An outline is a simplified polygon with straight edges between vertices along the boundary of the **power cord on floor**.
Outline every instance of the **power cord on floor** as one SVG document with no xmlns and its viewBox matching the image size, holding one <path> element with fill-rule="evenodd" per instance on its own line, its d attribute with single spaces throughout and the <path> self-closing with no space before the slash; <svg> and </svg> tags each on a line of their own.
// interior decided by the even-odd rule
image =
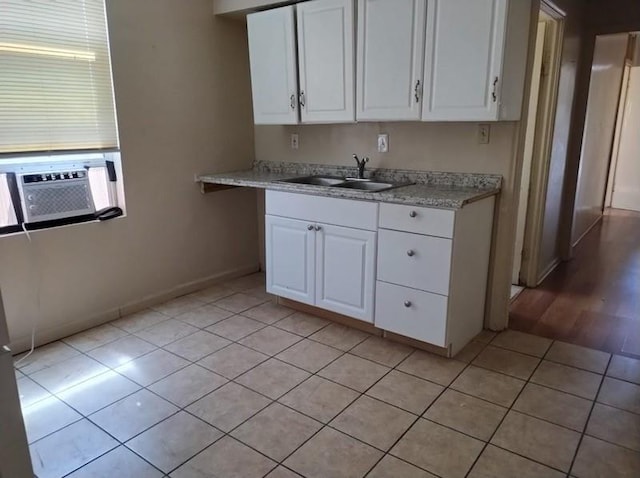
<svg viewBox="0 0 640 478">
<path fill-rule="evenodd" d="M 35 348 L 35 339 L 37 327 L 38 317 L 40 313 L 40 284 L 41 276 L 39 273 L 36 285 L 35 295 L 36 299 L 36 312 L 33 316 L 32 320 L 31 343 L 29 352 L 19 360 L 15 362 L 14 366 L 18 366 L 34 352 Z M 33 243 L 31 236 L 24 222 L 22 222 L 21 226 L 26 235 L 29 244 L 32 245 Z M 31 258 L 31 271 L 34 272 L 37 261 L 37 257 L 35 257 L 35 251 L 33 256 L 29 255 Z"/>
</svg>

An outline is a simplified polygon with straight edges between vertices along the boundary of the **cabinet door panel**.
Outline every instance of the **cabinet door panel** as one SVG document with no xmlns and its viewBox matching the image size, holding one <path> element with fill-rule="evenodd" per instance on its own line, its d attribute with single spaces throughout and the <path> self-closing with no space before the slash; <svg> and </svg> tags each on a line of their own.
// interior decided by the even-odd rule
<svg viewBox="0 0 640 478">
<path fill-rule="evenodd" d="M 247 23 L 254 115 L 254 124 L 298 124 L 298 106 L 297 69 L 295 49 L 294 8 L 290 6 L 247 15 Z"/>
<path fill-rule="evenodd" d="M 359 0 L 358 6 L 357 105 L 357 119 L 362 120 L 419 120 L 421 113 L 421 99 L 423 75 L 426 7 L 426 0 Z"/>
<path fill-rule="evenodd" d="M 302 122 L 314 123 L 331 122 L 351 122 L 355 120 L 354 90 L 354 11 L 353 0 L 317 0 L 297 5 L 298 32 L 298 47 L 301 113 Z"/>
<path fill-rule="evenodd" d="M 375 281 L 375 257 L 376 233 L 337 226 L 321 225 L 316 237 L 316 306 L 355 318 L 373 322 L 373 304 Z"/>
<path fill-rule="evenodd" d="M 507 9 L 506 0 L 428 0 L 425 67 L 425 83 L 423 111 L 423 120 L 450 120 L 455 121 L 498 120 L 499 85 L 503 58 Z"/>
<path fill-rule="evenodd" d="M 266 253 L 266 284 L 267 292 L 308 304 L 313 305 L 315 300 L 315 231 L 307 229 L 311 224 L 307 222 L 276 217 L 266 215 L 266 229 L 265 239 Z"/>
</svg>

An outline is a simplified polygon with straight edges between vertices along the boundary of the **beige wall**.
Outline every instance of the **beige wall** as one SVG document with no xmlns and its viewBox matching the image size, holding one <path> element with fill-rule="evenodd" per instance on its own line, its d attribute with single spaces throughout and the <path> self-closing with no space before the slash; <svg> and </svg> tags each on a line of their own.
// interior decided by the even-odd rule
<svg viewBox="0 0 640 478">
<path fill-rule="evenodd" d="M 258 257 L 255 192 L 237 189 L 203 196 L 194 181 L 194 173 L 248 168 L 253 158 L 253 139 L 248 64 L 246 57 L 246 32 L 242 23 L 212 17 L 210 0 L 180 2 L 173 0 L 111 0 L 107 3 L 128 217 L 104 223 L 79 225 L 32 233 L 33 244 L 23 234 L 0 238 L 0 281 L 12 340 L 19 348 L 27 342 L 33 316 L 38 317 L 38 342 L 50 340 L 118 314 L 118 308 L 217 275 L 257 267 Z"/>
</svg>

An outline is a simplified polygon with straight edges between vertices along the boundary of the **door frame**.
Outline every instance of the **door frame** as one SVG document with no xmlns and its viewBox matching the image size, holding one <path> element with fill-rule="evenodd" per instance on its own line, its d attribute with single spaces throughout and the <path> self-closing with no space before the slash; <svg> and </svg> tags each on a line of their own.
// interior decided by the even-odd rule
<svg viewBox="0 0 640 478">
<path fill-rule="evenodd" d="M 537 123 L 538 108 L 540 101 L 540 90 L 544 69 L 544 57 L 545 43 L 547 36 L 545 19 L 538 18 L 533 67 L 531 77 L 531 86 L 528 98 L 527 124 L 524 142 L 522 169 L 519 181 L 519 195 L 518 208 L 516 214 L 516 227 L 515 246 L 512 271 L 512 285 L 519 285 L 522 265 L 522 253 L 524 246 L 524 240 L 526 221 L 526 216 L 529 203 L 529 197 L 533 156 L 533 145 L 535 138 L 535 127 Z"/>
<path fill-rule="evenodd" d="M 543 60 L 543 69 L 547 70 L 540 87 L 538 114 L 536 118 L 528 207 L 526 213 L 525 230 L 522 254 L 522 264 L 519 276 L 521 283 L 528 287 L 536 287 L 555 267 L 559 261 L 552 263 L 545 271 L 539 271 L 540 248 L 543 229 L 549 176 L 550 163 L 555 125 L 566 17 L 566 13 L 548 0 L 542 0 L 539 9 L 551 18 L 547 26 L 547 37 L 544 42 L 548 47 L 548 52 Z"/>
</svg>

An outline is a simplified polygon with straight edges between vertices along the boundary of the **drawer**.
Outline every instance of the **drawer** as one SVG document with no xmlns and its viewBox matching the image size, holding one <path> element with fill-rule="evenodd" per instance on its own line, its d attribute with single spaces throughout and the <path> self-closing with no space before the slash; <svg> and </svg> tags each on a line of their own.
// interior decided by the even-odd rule
<svg viewBox="0 0 640 478">
<path fill-rule="evenodd" d="M 381 229 L 378 236 L 378 243 L 377 278 L 382 281 L 449 296 L 449 290 L 452 244 L 452 240 L 442 238 Z"/>
<path fill-rule="evenodd" d="M 455 214 L 453 210 L 426 208 L 383 203 L 380 206 L 380 227 L 389 229 L 449 238 L 453 238 Z"/>
<path fill-rule="evenodd" d="M 446 338 L 446 331 L 448 298 L 443 296 L 378 281 L 376 288 L 376 302 L 375 323 L 376 327 L 442 347 L 447 347 Z"/>
<path fill-rule="evenodd" d="M 308 221 L 368 230 L 376 232 L 378 225 L 378 204 L 374 202 L 361 201 L 345 199 L 275 191 L 266 191 L 265 202 L 265 210 L 267 215 L 272 215 Z"/>
</svg>

